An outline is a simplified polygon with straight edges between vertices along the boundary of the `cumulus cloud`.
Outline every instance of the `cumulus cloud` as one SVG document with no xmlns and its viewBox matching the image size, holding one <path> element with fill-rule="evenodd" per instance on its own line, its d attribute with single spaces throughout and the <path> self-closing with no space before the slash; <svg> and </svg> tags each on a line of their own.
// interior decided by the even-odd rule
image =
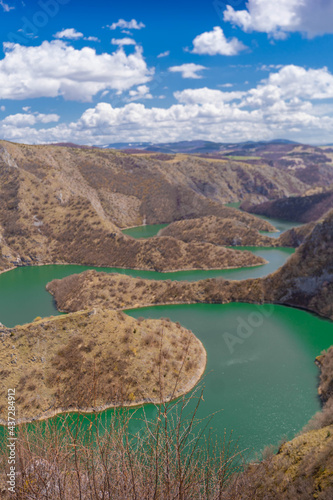
<svg viewBox="0 0 333 500">
<path fill-rule="evenodd" d="M 333 33 L 333 26 L 332 22 L 333 14 L 333 0 L 280 0 L 274 6 L 271 0 L 248 0 L 246 6 L 248 10 L 236 10 L 229 4 L 224 12 L 224 20 L 232 23 L 247 32 L 255 31 L 267 33 L 277 39 L 281 39 L 285 38 L 289 32 L 304 32 L 309 38 L 327 33 Z"/>
<path fill-rule="evenodd" d="M 62 39 L 77 40 L 84 37 L 83 33 L 79 32 L 78 32 L 73 28 L 68 28 L 56 33 L 54 36 L 54 37 L 58 39 Z"/>
<path fill-rule="evenodd" d="M 152 99 L 153 97 L 148 86 L 144 85 L 140 85 L 142 86 L 138 86 L 136 90 L 130 90 L 129 92 L 130 100 L 132 101 L 142 99 Z"/>
<path fill-rule="evenodd" d="M 145 26 L 142 22 L 138 23 L 134 18 L 130 21 L 126 21 L 123 19 L 119 19 L 118 22 L 112 23 L 113 24 L 106 26 L 108 27 L 112 30 L 119 28 L 130 30 L 139 30 L 146 27 Z"/>
<path fill-rule="evenodd" d="M 16 127 L 24 127 L 28 125 L 32 126 L 38 123 L 42 123 L 45 124 L 55 122 L 59 122 L 60 116 L 56 114 L 45 114 L 39 113 L 29 114 L 18 113 L 14 115 L 9 115 L 1 121 L 1 125 L 12 125 Z"/>
<path fill-rule="evenodd" d="M 114 37 L 111 41 L 112 44 L 115 45 L 123 46 L 128 45 L 136 45 L 136 44 L 135 40 L 127 37 L 120 39 L 115 39 Z"/>
<path fill-rule="evenodd" d="M 208 69 L 204 66 L 192 63 L 189 63 L 178 66 L 174 66 L 169 68 L 170 73 L 171 72 L 180 72 L 183 78 L 202 79 L 202 75 L 198 74 L 200 72 L 206 69 Z"/>
<path fill-rule="evenodd" d="M 199 104 L 220 103 L 233 101 L 240 98 L 246 94 L 245 92 L 223 92 L 219 90 L 211 89 L 206 87 L 198 89 L 186 89 L 182 91 L 175 92 L 174 95 L 178 102 L 186 104 Z"/>
<path fill-rule="evenodd" d="M 151 80 L 154 70 L 149 70 L 143 57 L 141 48 L 136 47 L 134 53 L 126 55 L 122 48 L 111 54 L 105 53 L 98 55 L 94 49 L 87 47 L 77 50 L 62 41 L 58 40 L 51 42 L 44 41 L 40 46 L 28 47 L 10 43 L 4 44 L 5 56 L 0 62 L 0 99 L 23 99 L 41 97 L 53 97 L 62 96 L 67 100 L 91 101 L 92 97 L 101 91 L 111 89 L 121 92 L 134 86 L 146 83 Z"/>
<path fill-rule="evenodd" d="M 333 98 L 333 75 L 329 72 L 327 68 L 306 70 L 305 68 L 293 65 L 289 65 L 284 67 L 277 72 L 269 75 L 268 79 L 263 80 L 256 88 L 249 90 L 243 104 L 258 107 L 266 106 L 281 101 L 296 99 L 300 102 L 301 99 L 308 100 L 316 100 Z"/>
<path fill-rule="evenodd" d="M 244 44 L 235 37 L 228 40 L 225 36 L 223 30 L 218 26 L 213 28 L 213 30 L 209 32 L 205 32 L 197 36 L 193 41 L 193 48 L 192 53 L 204 55 L 218 55 L 233 56 L 238 54 L 247 48 Z"/>
<path fill-rule="evenodd" d="M 175 93 L 176 104 L 165 108 L 159 107 L 146 107 L 143 103 L 131 102 L 119 107 L 114 107 L 109 103 L 101 102 L 85 111 L 78 120 L 69 124 L 60 123 L 54 126 L 37 129 L 27 121 L 35 119 L 30 117 L 6 118 L 0 122 L 0 133 L 3 138 L 20 142 L 56 142 L 69 141 L 88 144 L 106 144 L 114 142 L 151 141 L 159 142 L 198 139 L 229 142 L 252 140 L 266 140 L 283 137 L 302 142 L 328 143 L 332 141 L 333 127 L 333 76 L 326 68 L 318 69 L 305 69 L 297 66 L 289 65 L 275 71 L 253 88 L 245 92 L 225 91 L 204 87 L 200 89 L 186 89 Z M 143 96 L 150 94 L 148 86 L 142 84 L 132 90 L 132 97 Z"/>
</svg>

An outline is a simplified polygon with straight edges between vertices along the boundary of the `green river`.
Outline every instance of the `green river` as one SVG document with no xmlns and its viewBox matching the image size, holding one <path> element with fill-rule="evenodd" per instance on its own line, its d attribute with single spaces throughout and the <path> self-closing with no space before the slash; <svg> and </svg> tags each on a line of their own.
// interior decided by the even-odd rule
<svg viewBox="0 0 333 500">
<path fill-rule="evenodd" d="M 221 436 L 225 428 L 238 438 L 240 447 L 249 449 L 251 454 L 260 450 L 267 444 L 277 444 L 281 438 L 294 436 L 320 407 L 317 391 L 318 370 L 314 363 L 314 358 L 333 343 L 333 323 L 320 318 L 307 312 L 281 306 L 240 304 L 223 305 L 196 304 L 192 305 L 160 306 L 127 311 L 133 317 L 169 318 L 180 323 L 194 332 L 203 343 L 207 351 L 208 363 L 202 383 L 205 387 L 204 398 L 199 410 L 199 416 L 204 417 L 218 411 L 211 424 Z M 51 297 L 44 288 L 48 281 L 85 270 L 89 267 L 68 265 L 50 265 L 37 267 L 23 267 L 0 275 L 0 321 L 8 327 L 31 321 L 37 316 L 59 315 Z M 117 272 L 153 279 L 199 280 L 206 277 L 223 276 L 229 279 L 243 279 L 254 276 L 264 276 L 281 266 L 293 251 L 289 249 L 273 249 L 251 248 L 255 253 L 263 256 L 270 262 L 266 265 L 250 268 L 222 271 L 192 271 L 173 273 L 165 273 L 112 269 L 97 269 L 109 272 Z M 145 405 L 145 411 L 152 416 L 156 410 L 152 405 Z M 113 410 L 108 410 L 103 414 L 106 420 L 112 416 Z M 139 408 L 134 418 L 139 418 L 142 412 Z M 87 415 L 87 420 L 95 417 Z"/>
</svg>

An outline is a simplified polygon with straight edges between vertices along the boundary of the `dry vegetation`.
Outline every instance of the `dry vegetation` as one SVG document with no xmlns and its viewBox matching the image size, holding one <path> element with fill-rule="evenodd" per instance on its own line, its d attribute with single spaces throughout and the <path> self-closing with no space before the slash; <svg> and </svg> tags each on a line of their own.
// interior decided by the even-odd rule
<svg viewBox="0 0 333 500">
<path fill-rule="evenodd" d="M 333 496 L 333 424 L 318 430 L 309 431 L 282 445 L 277 455 L 273 455 L 259 464 L 250 465 L 244 473 L 234 479 L 234 483 L 229 487 L 226 496 L 221 498 L 244 500 L 268 500 L 272 499 L 291 500 L 308 500 L 312 499 L 323 500 L 331 500 Z"/>
<path fill-rule="evenodd" d="M 126 207 L 126 194 L 119 192 L 113 182 L 121 173 L 123 181 L 122 186 L 132 185 L 128 176 L 138 160 L 120 153 L 50 147 L 20 146 L 7 143 L 0 151 L 0 192 L 1 200 L 0 223 L 1 246 L 0 269 L 7 269 L 17 265 L 31 265 L 45 263 L 74 263 L 88 265 L 156 270 L 161 271 L 188 269 L 211 269 L 249 266 L 264 264 L 264 260 L 249 253 L 243 253 L 201 242 L 187 244 L 173 238 L 154 238 L 144 241 L 125 236 L 115 224 L 113 213 L 114 206 L 123 211 Z M 144 197 L 150 195 L 152 200 L 156 180 L 149 169 L 141 180 L 146 182 L 134 197 L 130 194 L 129 210 L 141 205 Z M 233 209 L 228 209 L 197 194 L 200 203 L 212 204 L 220 210 L 233 213 Z M 248 220 L 255 224 L 258 219 L 248 214 Z M 180 201 L 179 214 L 173 217 L 182 217 Z M 162 207 L 162 198 L 157 206 Z M 236 209 L 234 216 L 239 217 Z M 164 185 L 160 180 L 162 191 Z"/>
<path fill-rule="evenodd" d="M 54 318 L 38 319 L 33 323 L 9 329 L 3 328 L 1 334 L 2 347 L 0 355 L 1 377 L 0 407 L 3 421 L 8 387 L 17 387 L 17 415 L 20 420 L 46 417 L 58 412 L 77 409 L 90 411 L 116 405 L 126 405 L 146 401 L 160 401 L 160 390 L 162 386 L 165 400 L 172 399 L 189 390 L 197 383 L 204 371 L 206 360 L 205 351 L 201 343 L 191 332 L 169 320 L 136 320 L 120 312 L 101 310 L 94 310 Z"/>
<path fill-rule="evenodd" d="M 202 395 L 200 392 L 175 403 L 164 403 L 156 409 L 156 417 L 148 420 L 145 413 L 140 422 L 136 421 L 134 425 L 139 431 L 134 435 L 131 425 L 131 416 L 127 411 L 114 412 L 109 422 L 97 415 L 89 419 L 83 416 L 66 416 L 49 421 L 45 425 L 38 423 L 18 429 L 16 445 L 17 466 L 16 483 L 16 494 L 9 494 L 6 483 L 7 461 L 6 441 L 1 441 L 0 464 L 0 493 L 2 499 L 31 500 L 98 500 L 102 499 L 125 500 L 169 500 L 173 499 L 222 500 L 232 474 L 240 470 L 242 463 L 242 456 L 235 442 L 227 435 L 221 440 L 210 434 L 202 435 L 206 424 L 196 417 Z M 196 409 L 188 414 L 187 407 L 191 401 L 196 403 Z"/>
<path fill-rule="evenodd" d="M 62 280 L 55 280 L 48 284 L 47 289 L 54 295 L 58 308 L 63 311 L 75 311 L 96 306 L 114 309 L 123 309 L 150 305 L 180 303 L 221 303 L 238 302 L 261 303 L 269 302 L 290 305 L 311 310 L 325 317 L 333 319 L 333 212 L 330 212 L 322 221 L 318 222 L 313 230 L 304 242 L 280 269 L 265 278 L 240 281 L 229 281 L 222 279 L 208 279 L 196 282 L 158 281 L 146 280 L 119 275 L 91 271 L 67 277 Z"/>
<path fill-rule="evenodd" d="M 59 280 L 54 280 L 47 285 L 47 289 L 54 297 L 59 310 L 65 312 L 72 312 L 95 307 L 101 307 L 111 309 L 124 309 L 141 307 L 151 305 L 182 303 L 215 303 L 244 302 L 257 302 L 262 303 L 265 298 L 261 280 L 229 281 L 221 279 L 208 279 L 196 282 L 182 282 L 168 280 L 162 281 L 134 278 L 120 274 L 113 274 L 98 272 L 91 270 L 76 275 L 72 275 Z"/>
<path fill-rule="evenodd" d="M 304 240 L 314 227 L 315 223 L 306 224 L 303 226 L 289 230 L 284 233 L 277 239 L 259 233 L 260 226 L 256 227 L 245 220 L 239 219 L 239 220 L 211 216 L 174 222 L 159 232 L 159 236 L 170 236 L 186 242 L 191 242 L 200 241 L 218 245 L 237 246 L 252 246 L 275 247 L 298 247 Z"/>
<path fill-rule="evenodd" d="M 333 319 L 333 211 L 330 211 L 323 219 L 317 222 L 310 235 L 306 238 L 304 242 L 280 269 L 273 274 L 265 278 L 265 301 L 276 302 L 306 309 L 313 311 L 322 316 Z"/>
</svg>

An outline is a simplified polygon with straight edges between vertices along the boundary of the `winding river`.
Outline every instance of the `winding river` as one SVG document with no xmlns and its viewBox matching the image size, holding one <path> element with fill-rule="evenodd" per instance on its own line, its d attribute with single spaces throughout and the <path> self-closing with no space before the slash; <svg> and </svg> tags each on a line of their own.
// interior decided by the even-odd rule
<svg viewBox="0 0 333 500">
<path fill-rule="evenodd" d="M 260 450 L 267 444 L 277 444 L 282 437 L 290 438 L 297 433 L 320 407 L 317 391 L 318 370 L 314 363 L 315 357 L 333 343 L 333 323 L 306 312 L 281 306 L 240 304 L 222 305 L 197 304 L 193 305 L 160 306 L 127 311 L 133 317 L 141 316 L 154 318 L 167 317 L 191 329 L 202 341 L 207 351 L 208 361 L 206 372 L 202 382 L 205 387 L 204 398 L 199 410 L 199 417 L 205 417 L 217 411 L 211 424 L 221 434 L 223 429 L 232 430 L 239 441 L 239 446 L 250 450 L 251 454 Z M 0 321 L 9 327 L 31 321 L 37 316 L 46 316 L 59 314 L 50 295 L 45 290 L 46 283 L 55 278 L 59 278 L 88 269 L 84 266 L 51 265 L 47 266 L 18 268 L 0 275 Z M 109 272 L 118 272 L 151 279 L 196 280 L 216 276 L 223 276 L 229 279 L 245 279 L 250 277 L 267 275 L 282 265 L 293 251 L 289 249 L 250 248 L 257 254 L 264 256 L 270 263 L 259 267 L 222 271 L 193 271 L 169 273 L 112 269 L 97 269 Z M 152 416 L 156 409 L 147 404 L 144 410 Z M 103 413 L 106 419 L 112 418 L 113 409 Z M 140 229 L 136 228 L 136 237 L 140 237 Z M 140 408 L 134 418 L 139 418 L 141 414 Z M 87 415 L 87 421 L 94 417 Z"/>
</svg>

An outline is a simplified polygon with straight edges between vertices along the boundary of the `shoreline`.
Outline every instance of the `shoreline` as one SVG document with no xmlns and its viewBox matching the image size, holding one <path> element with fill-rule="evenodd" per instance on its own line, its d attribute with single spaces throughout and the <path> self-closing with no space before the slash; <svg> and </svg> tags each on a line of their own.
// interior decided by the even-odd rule
<svg viewBox="0 0 333 500">
<path fill-rule="evenodd" d="M 135 268 L 117 267 L 103 266 L 86 264 L 74 263 L 56 263 L 52 262 L 18 266 L 14 266 L 10 268 L 0 271 L 0 275 L 14 270 L 19 268 L 32 267 L 39 267 L 55 265 L 72 266 L 76 266 L 89 267 L 101 269 L 119 269 L 131 271 L 141 271 L 145 272 L 168 273 L 188 272 L 203 271 L 222 271 L 236 269 L 243 269 L 264 266 L 270 262 L 265 259 L 263 259 L 265 262 L 261 264 L 256 264 L 244 266 L 217 268 L 192 268 L 166 270 L 160 271 L 161 270 L 151 269 Z M 275 249 L 275 247 L 252 247 L 255 248 L 271 248 Z M 284 247 L 287 249 L 289 247 Z"/>
</svg>

